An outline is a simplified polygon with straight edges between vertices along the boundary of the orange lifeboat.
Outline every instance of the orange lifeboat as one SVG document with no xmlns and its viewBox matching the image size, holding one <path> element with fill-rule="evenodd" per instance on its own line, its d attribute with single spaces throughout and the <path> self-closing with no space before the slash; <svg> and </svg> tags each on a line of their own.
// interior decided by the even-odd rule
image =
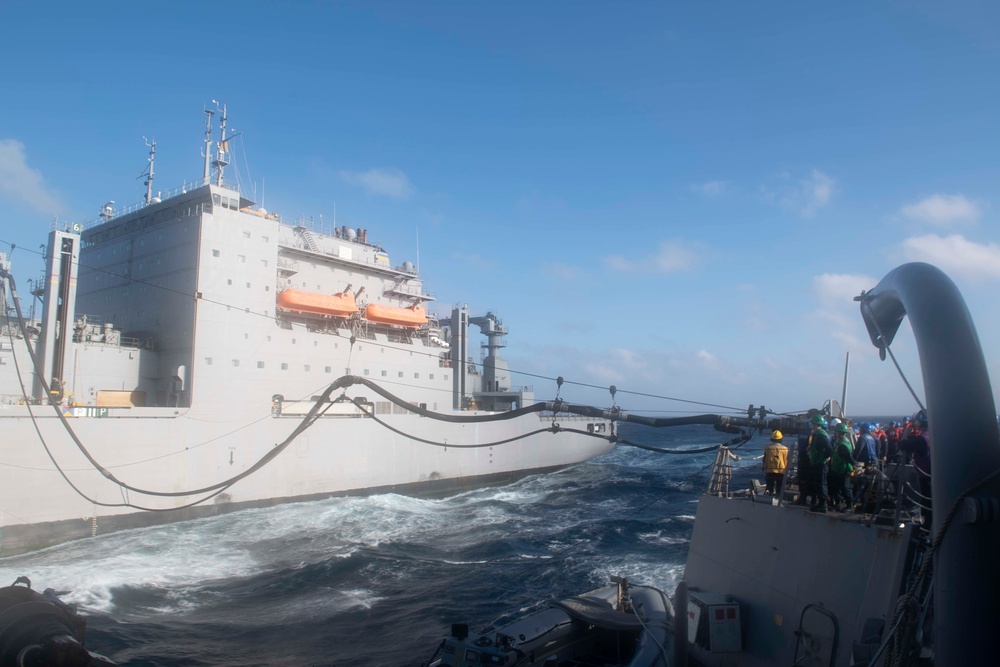
<svg viewBox="0 0 1000 667">
<path fill-rule="evenodd" d="M 393 307 L 377 304 L 370 304 L 365 308 L 364 317 L 371 322 L 386 324 L 409 328 L 418 328 L 428 321 L 423 305 L 416 305 L 406 308 Z"/>
<path fill-rule="evenodd" d="M 298 312 L 341 317 L 347 317 L 359 311 L 354 295 L 348 292 L 329 295 L 287 289 L 277 294 L 277 305 L 284 309 Z"/>
</svg>

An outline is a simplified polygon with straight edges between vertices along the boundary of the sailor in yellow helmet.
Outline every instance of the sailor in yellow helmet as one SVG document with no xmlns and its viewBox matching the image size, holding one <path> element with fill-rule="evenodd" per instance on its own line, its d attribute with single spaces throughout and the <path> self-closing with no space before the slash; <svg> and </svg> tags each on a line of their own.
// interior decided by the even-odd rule
<svg viewBox="0 0 1000 667">
<path fill-rule="evenodd" d="M 787 463 L 788 448 L 782 444 L 783 434 L 778 430 L 773 430 L 771 437 L 771 443 L 764 448 L 763 466 L 766 478 L 766 486 L 765 493 L 769 495 L 781 495 L 783 488 L 783 481 Z"/>
</svg>

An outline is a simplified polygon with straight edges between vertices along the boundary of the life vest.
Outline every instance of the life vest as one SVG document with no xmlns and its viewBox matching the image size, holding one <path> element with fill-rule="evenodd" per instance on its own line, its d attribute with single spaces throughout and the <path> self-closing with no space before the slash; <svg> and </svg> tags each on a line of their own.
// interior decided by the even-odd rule
<svg viewBox="0 0 1000 667">
<path fill-rule="evenodd" d="M 830 457 L 831 453 L 830 443 L 828 434 L 821 429 L 816 429 L 810 436 L 808 450 L 809 460 L 812 465 L 818 465 L 823 463 Z"/>
<path fill-rule="evenodd" d="M 837 475 L 849 475 L 853 470 L 853 460 L 849 458 L 844 460 L 840 453 L 840 446 L 842 445 L 846 447 L 849 453 L 853 450 L 849 439 L 845 437 L 836 440 L 833 446 L 833 452 L 830 465 L 830 472 Z"/>
<path fill-rule="evenodd" d="M 781 444 L 772 443 L 764 448 L 764 473 L 779 474 L 784 472 L 787 466 L 787 458 L 788 448 Z"/>
</svg>

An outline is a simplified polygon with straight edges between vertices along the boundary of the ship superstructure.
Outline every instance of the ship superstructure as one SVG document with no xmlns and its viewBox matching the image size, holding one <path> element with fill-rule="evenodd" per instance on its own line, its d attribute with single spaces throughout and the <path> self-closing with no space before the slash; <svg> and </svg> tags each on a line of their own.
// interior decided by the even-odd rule
<svg viewBox="0 0 1000 667">
<path fill-rule="evenodd" d="M 609 440 L 567 432 L 537 433 L 553 421 L 533 414 L 506 421 L 448 424 L 418 416 L 407 405 L 443 413 L 486 414 L 535 404 L 531 389 L 512 387 L 504 361 L 496 354 L 506 330 L 494 314 L 471 319 L 465 306 L 455 308 L 442 324 L 428 308 L 433 300 L 412 263 L 392 264 L 385 249 L 369 240 L 367 230 L 342 227 L 323 231 L 306 224 L 286 224 L 279 215 L 260 208 L 224 177 L 229 154 L 223 107 L 221 138 L 213 144 L 208 114 L 203 179 L 166 194 L 152 195 L 155 142 L 151 142 L 144 203 L 120 210 L 109 201 L 96 221 L 51 231 L 41 323 L 14 314 L 6 284 L 0 371 L 0 426 L 4 434 L 0 458 L 0 554 L 109 529 L 279 501 L 376 490 L 447 489 L 580 462 L 611 449 Z M 316 405 L 330 383 L 347 374 L 379 384 L 400 400 L 392 401 L 363 389 L 348 392 L 353 400 Z M 481 326 L 490 350 L 481 366 L 468 358 L 469 323 Z M 208 493 L 188 495 L 253 467 L 254 473 L 191 508 Z M 288 438 L 287 449 L 258 470 L 254 464 Z M 605 432 L 601 419 L 580 418 L 579 430 Z M 312 414 L 308 430 L 295 431 L 302 419 Z M 156 492 L 144 497 L 128 487 Z"/>
</svg>

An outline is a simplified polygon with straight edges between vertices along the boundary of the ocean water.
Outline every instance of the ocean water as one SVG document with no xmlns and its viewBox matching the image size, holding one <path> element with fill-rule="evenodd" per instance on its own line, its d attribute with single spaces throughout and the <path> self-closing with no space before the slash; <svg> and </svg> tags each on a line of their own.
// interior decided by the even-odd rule
<svg viewBox="0 0 1000 667">
<path fill-rule="evenodd" d="M 239 512 L 207 519 L 112 534 L 0 560 L 0 583 L 5 585 L 21 575 L 29 576 L 35 589 L 55 588 L 66 602 L 75 603 L 88 620 L 87 647 L 125 665 L 360 665 L 417 666 L 426 661 L 454 622 L 466 622 L 474 634 L 542 607 L 545 602 L 606 585 L 614 574 L 672 593 L 683 572 L 698 497 L 707 487 L 714 454 L 667 455 L 620 446 L 606 456 L 550 474 L 530 476 L 505 486 L 482 488 L 438 500 L 389 494 L 360 498 L 340 498 Z M 667 448 L 700 447 L 732 437 L 701 426 L 656 430 L 624 425 L 620 434 L 627 439 Z M 749 477 L 762 478 L 758 457 L 766 440 L 758 436 L 738 450 L 743 459 L 734 464 L 733 488 L 746 488 Z"/>
</svg>

